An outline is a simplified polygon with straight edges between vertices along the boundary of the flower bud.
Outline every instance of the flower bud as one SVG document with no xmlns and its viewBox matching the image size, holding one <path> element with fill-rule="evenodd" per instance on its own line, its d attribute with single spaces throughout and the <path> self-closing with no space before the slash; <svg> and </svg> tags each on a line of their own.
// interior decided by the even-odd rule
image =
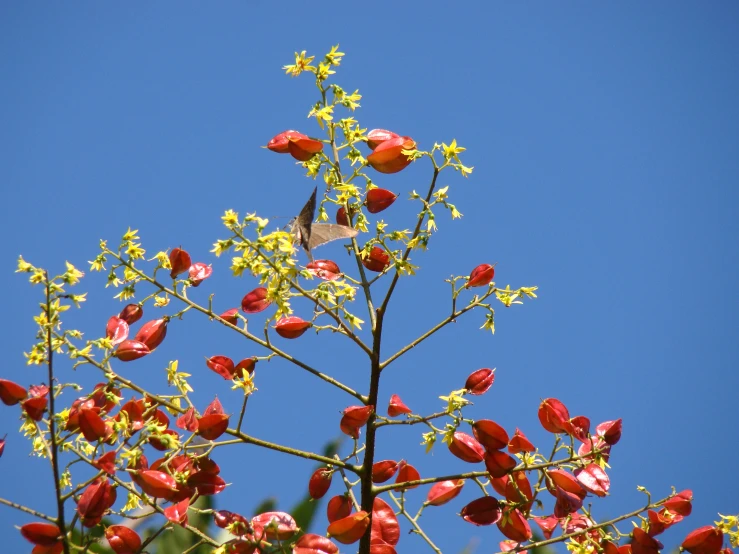
<svg viewBox="0 0 739 554">
<path fill-rule="evenodd" d="M 105 536 L 112 550 L 117 554 L 136 554 L 140 549 L 142 542 L 140 536 L 132 529 L 123 525 L 113 525 L 106 528 L 105 532 Z"/>
<path fill-rule="evenodd" d="M 271 304 L 271 300 L 267 300 L 267 289 L 263 287 L 258 287 L 245 295 L 241 304 L 242 311 L 246 313 L 257 313 L 263 311 Z"/>
<path fill-rule="evenodd" d="M 381 173 L 388 174 L 396 173 L 402 170 L 410 164 L 411 160 L 407 155 L 403 154 L 403 150 L 409 151 L 416 149 L 416 143 L 409 137 L 399 137 L 390 138 L 377 145 L 372 154 L 367 157 L 367 162 L 372 168 Z"/>
<path fill-rule="evenodd" d="M 135 324 L 143 315 L 143 308 L 138 304 L 129 304 L 121 311 L 118 317 L 126 322 L 130 325 Z"/>
<path fill-rule="evenodd" d="M 459 479 L 457 480 L 449 480 L 436 483 L 432 486 L 428 493 L 426 502 L 431 505 L 438 506 L 445 504 L 459 495 L 464 485 L 464 479 Z"/>
<path fill-rule="evenodd" d="M 311 321 L 305 321 L 299 317 L 295 316 L 287 316 L 289 317 L 284 317 L 277 321 L 274 328 L 278 335 L 287 339 L 294 339 L 299 337 L 304 334 L 306 330 L 312 326 Z"/>
<path fill-rule="evenodd" d="M 343 544 L 351 544 L 357 542 L 365 533 L 370 523 L 369 514 L 365 511 L 360 511 L 333 522 L 328 526 L 327 533 L 332 538 Z"/>
<path fill-rule="evenodd" d="M 386 130 L 382 129 L 372 129 L 367 135 L 367 144 L 370 149 L 374 151 L 379 145 L 386 141 L 392 139 L 400 137 L 398 134 L 391 131 Z"/>
<path fill-rule="evenodd" d="M 171 267 L 170 277 L 174 279 L 179 275 L 187 271 L 192 264 L 190 256 L 186 251 L 179 248 L 174 248 L 169 255 L 169 259 Z"/>
<path fill-rule="evenodd" d="M 311 498 L 316 499 L 316 500 L 322 498 L 327 492 L 331 484 L 333 474 L 334 473 L 327 468 L 321 467 L 314 472 L 309 480 L 308 488 Z"/>
<path fill-rule="evenodd" d="M 117 345 L 126 340 L 129 334 L 129 324 L 124 320 L 116 316 L 112 316 L 108 321 L 106 327 L 106 337 L 111 339 L 113 346 Z"/>
<path fill-rule="evenodd" d="M 211 276 L 213 270 L 211 265 L 207 265 L 201 262 L 197 262 L 190 266 L 188 272 L 189 278 L 193 287 L 197 287 L 200 283 L 206 279 Z"/>
<path fill-rule="evenodd" d="M 494 276 L 494 266 L 487 264 L 481 264 L 473 269 L 465 286 L 465 288 L 484 286 L 488 285 L 492 280 Z"/>
<path fill-rule="evenodd" d="M 411 413 L 411 409 L 406 405 L 403 402 L 397 394 L 393 394 L 390 399 L 388 409 L 388 415 L 391 417 L 395 417 L 399 415 Z"/>
<path fill-rule="evenodd" d="M 374 272 L 381 272 L 389 266 L 390 262 L 389 256 L 385 250 L 378 246 L 373 246 L 370 251 L 367 257 L 363 257 L 361 261 L 365 268 Z"/>
<path fill-rule="evenodd" d="M 166 336 L 168 320 L 165 316 L 165 318 L 149 321 L 142 326 L 134 338 L 135 341 L 138 341 L 146 345 L 151 352 L 158 347 L 163 341 Z"/>
<path fill-rule="evenodd" d="M 287 130 L 277 135 L 270 140 L 267 146 L 269 150 L 282 154 L 289 153 L 296 159 L 300 161 L 307 161 L 315 154 L 323 150 L 323 145 L 320 141 L 314 140 L 299 132 L 292 130 Z"/>
<path fill-rule="evenodd" d="M 463 432 L 455 432 L 449 446 L 450 452 L 462 460 L 471 463 L 478 463 L 483 461 L 484 455 L 484 450 L 482 445 L 473 437 Z"/>
<path fill-rule="evenodd" d="M 6 405 L 10 406 L 18 404 L 22 400 L 26 398 L 28 394 L 25 388 L 12 381 L 0 379 L 0 400 Z"/>
<path fill-rule="evenodd" d="M 373 214 L 381 212 L 389 207 L 397 199 L 397 195 L 386 189 L 375 188 L 367 191 L 365 202 L 368 211 Z"/>
<path fill-rule="evenodd" d="M 482 368 L 470 374 L 465 384 L 465 388 L 473 395 L 482 395 L 492 386 L 495 376 L 494 369 L 492 370 L 488 368 Z"/>
<path fill-rule="evenodd" d="M 460 514 L 464 520 L 478 526 L 494 524 L 501 519 L 502 512 L 498 500 L 490 496 L 484 496 L 469 503 L 461 509 Z"/>
<path fill-rule="evenodd" d="M 136 360 L 146 355 L 150 354 L 151 351 L 147 345 L 137 340 L 124 340 L 118 347 L 114 354 L 119 360 L 124 362 Z"/>
</svg>

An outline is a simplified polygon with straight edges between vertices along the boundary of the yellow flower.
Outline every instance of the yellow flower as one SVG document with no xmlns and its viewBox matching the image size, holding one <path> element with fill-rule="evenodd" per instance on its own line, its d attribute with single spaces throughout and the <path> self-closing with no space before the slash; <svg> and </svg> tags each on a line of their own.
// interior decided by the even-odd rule
<svg viewBox="0 0 739 554">
<path fill-rule="evenodd" d="M 309 65 L 313 60 L 315 56 L 306 56 L 306 50 L 299 53 L 295 52 L 295 64 L 283 66 L 285 72 L 293 77 L 300 75 L 304 70 L 315 72 L 316 68 Z"/>
</svg>

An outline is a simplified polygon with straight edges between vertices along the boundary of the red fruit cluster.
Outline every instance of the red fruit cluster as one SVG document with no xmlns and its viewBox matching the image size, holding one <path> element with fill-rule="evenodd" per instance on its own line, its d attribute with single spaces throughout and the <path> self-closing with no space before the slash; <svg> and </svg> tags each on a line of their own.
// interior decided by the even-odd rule
<svg viewBox="0 0 739 554">
<path fill-rule="evenodd" d="M 189 281 L 191 286 L 196 287 L 204 280 L 211 276 L 212 270 L 211 266 L 200 262 L 192 263 L 189 253 L 179 248 L 174 248 L 169 255 L 169 260 L 171 268 L 170 277 L 174 279 L 179 275 L 183 273 L 188 272 Z"/>
<path fill-rule="evenodd" d="M 306 161 L 313 157 L 316 153 L 321 152 L 323 148 L 322 142 L 311 138 L 297 131 L 291 130 L 287 130 L 275 136 L 268 142 L 267 147 L 271 151 L 282 154 L 288 153 L 294 158 L 299 161 Z"/>
<path fill-rule="evenodd" d="M 381 173 L 388 174 L 396 173 L 407 167 L 412 161 L 410 157 L 402 152 L 415 150 L 416 144 L 414 140 L 407 136 L 400 136 L 393 132 L 380 129 L 374 129 L 367 134 L 368 139 L 367 144 L 373 152 L 367 157 L 367 162 L 372 168 Z"/>
</svg>

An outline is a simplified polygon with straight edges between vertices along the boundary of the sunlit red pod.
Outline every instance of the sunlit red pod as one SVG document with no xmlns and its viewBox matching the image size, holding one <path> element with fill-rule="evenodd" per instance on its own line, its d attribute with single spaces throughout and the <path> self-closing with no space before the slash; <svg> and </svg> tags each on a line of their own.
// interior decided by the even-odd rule
<svg viewBox="0 0 739 554">
<path fill-rule="evenodd" d="M 135 335 L 134 340 L 142 343 L 146 345 L 151 352 L 158 347 L 163 341 L 166 336 L 169 319 L 165 317 L 145 323 Z"/>
<path fill-rule="evenodd" d="M 106 325 L 106 337 L 111 340 L 111 341 L 114 346 L 119 344 L 127 339 L 129 334 L 129 324 L 123 319 L 117 316 L 111 316 Z"/>
<path fill-rule="evenodd" d="M 658 554 L 663 548 L 662 543 L 650 536 L 641 528 L 638 527 L 633 529 L 632 533 L 631 552 L 634 554 Z M 702 552 L 693 552 L 690 554 L 709 554 Z M 718 554 L 717 550 L 714 554 Z"/>
<path fill-rule="evenodd" d="M 538 412 L 538 417 L 544 429 L 552 433 L 571 433 L 572 429 L 568 410 L 562 402 L 554 398 L 546 398 L 540 405 Z"/>
<path fill-rule="evenodd" d="M 365 425 L 374 411 L 374 406 L 370 405 L 365 406 L 351 406 L 346 408 L 343 412 L 343 416 L 342 421 L 345 421 L 349 425 L 359 427 L 361 427 Z"/>
<path fill-rule="evenodd" d="M 331 498 L 327 504 L 327 508 L 326 510 L 329 523 L 339 520 L 346 517 L 351 513 L 352 507 L 351 499 L 345 495 L 338 495 Z"/>
<path fill-rule="evenodd" d="M 505 448 L 509 442 L 509 438 L 507 433 L 503 427 L 491 420 L 482 419 L 475 421 L 472 426 L 474 436 L 483 446 L 487 450 L 499 450 Z"/>
<path fill-rule="evenodd" d="M 295 130 L 287 130 L 273 137 L 268 143 L 267 148 L 274 152 L 283 154 L 288 152 L 296 159 L 300 161 L 306 161 L 308 160 L 323 149 L 323 143 L 313 139 Z"/>
<path fill-rule="evenodd" d="M 486 451 L 484 458 L 485 466 L 491 477 L 502 477 L 513 470 L 517 464 L 517 460 L 504 452 L 495 450 Z"/>
<path fill-rule="evenodd" d="M 507 511 L 500 519 L 497 523 L 498 528 L 504 536 L 512 540 L 519 542 L 523 542 L 530 539 L 532 534 L 528 521 L 518 509 L 513 509 Z"/>
<path fill-rule="evenodd" d="M 576 438 L 582 442 L 586 442 L 588 439 L 590 431 L 590 421 L 587 417 L 583 416 L 577 416 L 572 418 L 571 418 L 569 422 L 571 427 L 571 434 Z"/>
<path fill-rule="evenodd" d="M 296 542 L 292 550 L 292 554 L 338 554 L 339 548 L 327 538 L 322 536 L 310 533 L 308 533 L 301 536 Z"/>
<path fill-rule="evenodd" d="M 27 397 L 28 393 L 26 389 L 17 383 L 4 379 L 0 379 L 0 400 L 6 405 L 10 406 L 18 404 L 19 402 Z"/>
<path fill-rule="evenodd" d="M 400 536 L 400 529 L 397 518 L 394 511 L 386 501 L 379 497 L 375 497 L 373 503 L 371 527 L 371 542 L 382 543 L 394 546 L 398 543 Z"/>
<path fill-rule="evenodd" d="M 389 480 L 398 472 L 399 463 L 393 460 L 383 460 L 374 463 L 372 467 L 372 482 L 378 484 L 383 483 Z"/>
<path fill-rule="evenodd" d="M 234 377 L 242 377 L 244 371 L 251 375 L 254 372 L 257 361 L 256 357 L 249 357 L 251 358 L 246 358 L 237 363 L 234 369 Z"/>
<path fill-rule="evenodd" d="M 233 360 L 226 356 L 219 355 L 215 355 L 206 359 L 206 366 L 210 369 L 227 380 L 233 379 L 235 375 L 235 366 Z"/>
<path fill-rule="evenodd" d="M 416 143 L 412 138 L 405 136 L 390 138 L 379 143 L 371 154 L 367 157 L 367 161 L 370 166 L 377 171 L 384 174 L 391 174 L 399 172 L 408 166 L 412 160 L 403 151 L 411 151 L 416 149 Z"/>
<path fill-rule="evenodd" d="M 508 444 L 508 451 L 512 454 L 523 452 L 533 452 L 537 449 L 529 440 L 520 429 L 516 428 L 514 435 L 511 438 Z"/>
<path fill-rule="evenodd" d="M 387 268 L 390 264 L 390 259 L 388 253 L 382 248 L 378 246 L 373 246 L 370 251 L 367 257 L 362 257 L 362 263 L 364 267 L 373 272 L 381 272 Z"/>
<path fill-rule="evenodd" d="M 490 525 L 496 523 L 500 520 L 502 513 L 498 500 L 490 496 L 484 496 L 469 503 L 461 509 L 460 514 L 464 520 L 477 526 Z"/>
<path fill-rule="evenodd" d="M 171 505 L 163 510 L 164 515 L 170 522 L 184 526 L 188 524 L 188 518 L 187 511 L 189 507 L 189 497 Z"/>
<path fill-rule="evenodd" d="M 89 485 L 88 485 L 80 497 L 78 502 L 77 511 L 80 517 L 82 524 L 87 527 L 93 527 L 100 523 L 104 514 L 115 502 L 117 495 L 115 488 L 113 488 L 107 478 L 99 478 Z"/>
<path fill-rule="evenodd" d="M 179 434 L 175 431 L 171 429 L 166 429 L 156 436 L 153 435 L 148 438 L 148 443 L 155 449 L 159 451 L 166 451 L 175 447 L 179 441 Z"/>
<path fill-rule="evenodd" d="M 652 510 L 648 510 L 647 514 L 648 524 L 649 522 L 647 533 L 653 537 L 663 532 L 674 524 L 681 522 L 685 517 L 664 508 L 658 512 Z"/>
<path fill-rule="evenodd" d="M 244 535 L 250 532 L 251 527 L 247 519 L 242 515 L 226 510 L 221 510 L 214 512 L 214 522 L 217 527 L 224 529 L 228 528 L 232 534 L 239 536 Z"/>
<path fill-rule="evenodd" d="M 533 521 L 539 526 L 545 539 L 550 539 L 556 529 L 559 525 L 559 519 L 552 515 L 544 517 L 532 516 L 531 519 Z"/>
<path fill-rule="evenodd" d="M 365 511 L 360 511 L 343 518 L 335 521 L 328 526 L 327 532 L 330 537 L 343 544 L 352 544 L 360 540 L 369 527 L 370 521 L 369 513 Z"/>
<path fill-rule="evenodd" d="M 187 486 L 197 491 L 202 496 L 216 495 L 226 489 L 226 481 L 218 475 L 204 471 L 197 471 L 189 476 L 187 480 Z"/>
<path fill-rule="evenodd" d="M 505 498 L 511 503 L 516 504 L 525 503 L 518 508 L 527 516 L 533 504 L 533 491 L 529 480 L 525 471 L 515 471 L 510 474 L 505 486 L 504 493 Z"/>
<path fill-rule="evenodd" d="M 198 428 L 197 433 L 206 440 L 215 440 L 218 438 L 227 430 L 230 416 L 226 414 L 211 413 L 203 416 L 198 419 Z"/>
<path fill-rule="evenodd" d="M 494 277 L 494 266 L 489 264 L 481 264 L 473 269 L 465 286 L 465 288 L 486 286 L 491 282 Z"/>
<path fill-rule="evenodd" d="M 257 313 L 263 311 L 271 304 L 271 300 L 267 300 L 267 289 L 263 287 L 258 287 L 245 295 L 242 300 L 241 307 L 245 313 Z"/>
<path fill-rule="evenodd" d="M 416 481 L 421 479 L 419 472 L 415 467 L 409 464 L 404 460 L 399 461 L 399 469 L 395 481 L 396 484 L 401 484 L 407 482 Z M 420 485 L 417 484 L 413 485 L 402 485 L 395 488 L 396 491 L 416 488 Z"/>
<path fill-rule="evenodd" d="M 580 485 L 590 492 L 600 497 L 606 496 L 610 487 L 610 479 L 606 473 L 599 464 L 592 463 L 583 468 L 579 468 L 574 471 L 574 475 Z"/>
<path fill-rule="evenodd" d="M 335 218 L 337 224 L 349 227 L 351 224 L 349 219 L 347 216 L 345 208 L 342 205 L 337 211 Z M 350 213 L 353 215 L 355 211 L 354 205 L 350 205 Z"/>
<path fill-rule="evenodd" d="M 308 486 L 309 494 L 313 499 L 320 499 L 326 494 L 330 487 L 332 479 L 333 473 L 330 469 L 323 467 L 316 469 L 310 478 Z"/>
<path fill-rule="evenodd" d="M 257 537 L 263 533 L 267 539 L 274 539 L 283 540 L 288 539 L 294 535 L 299 529 L 293 517 L 287 513 L 274 511 L 275 512 L 266 512 L 258 515 L 252 518 L 251 523 Z"/>
<path fill-rule="evenodd" d="M 23 537 L 34 545 L 49 547 L 62 542 L 62 538 L 61 533 L 58 526 L 50 523 L 33 522 L 21 526 L 20 531 Z"/>
<path fill-rule="evenodd" d="M 690 532 L 681 544 L 681 548 L 687 551 L 691 554 L 718 554 L 721 550 L 723 543 L 723 532 L 718 528 L 711 526 L 704 526 Z"/>
<path fill-rule="evenodd" d="M 381 144 L 389 140 L 400 137 L 397 133 L 390 131 L 382 129 L 372 129 L 367 135 L 367 144 L 370 149 L 374 150 Z"/>
<path fill-rule="evenodd" d="M 299 317 L 295 316 L 282 317 L 277 321 L 274 328 L 278 335 L 287 339 L 294 339 L 299 337 L 305 333 L 312 325 L 311 321 L 306 321 Z"/>
<path fill-rule="evenodd" d="M 470 374 L 467 379 L 465 385 L 465 390 L 466 388 L 471 395 L 482 395 L 492 386 L 495 376 L 494 369 L 492 370 L 488 368 L 482 368 Z"/>
<path fill-rule="evenodd" d="M 407 414 L 411 413 L 411 409 L 403 402 L 397 394 L 393 394 L 390 399 L 388 407 L 388 415 L 391 417 L 395 417 L 400 415 Z"/>
<path fill-rule="evenodd" d="M 474 437 L 462 432 L 455 432 L 451 441 L 448 446 L 450 452 L 460 459 L 470 463 L 477 463 L 482 462 L 485 454 L 483 447 Z"/>
<path fill-rule="evenodd" d="M 48 399 L 46 396 L 34 396 L 21 402 L 21 406 L 28 417 L 34 421 L 40 421 L 43 417 L 47 407 Z"/>
<path fill-rule="evenodd" d="M 431 505 L 436 506 L 440 506 L 450 501 L 460 494 L 464 485 L 464 479 L 458 479 L 456 480 L 452 480 L 442 481 L 434 484 L 428 492 L 426 502 Z"/>
<path fill-rule="evenodd" d="M 170 499 L 178 492 L 176 479 L 170 475 L 161 471 L 155 470 L 144 470 L 131 473 L 133 481 L 147 494 L 155 498 Z"/>
<path fill-rule="evenodd" d="M 130 326 L 140 320 L 143 315 L 143 309 L 141 305 L 137 304 L 129 304 L 123 308 L 118 317 L 127 322 Z"/>
<path fill-rule="evenodd" d="M 111 475 L 115 474 L 116 468 L 115 462 L 116 460 L 116 451 L 111 451 L 102 455 L 96 459 L 91 462 L 94 467 Z"/>
<path fill-rule="evenodd" d="M 120 343 L 114 354 L 115 357 L 124 362 L 131 361 L 141 358 L 151 353 L 151 351 L 147 345 L 142 342 L 128 339 Z"/>
<path fill-rule="evenodd" d="M 238 308 L 233 308 L 226 311 L 219 315 L 220 318 L 224 320 L 233 325 L 236 325 L 238 322 Z"/>
<path fill-rule="evenodd" d="M 188 271 L 192 264 L 190 255 L 186 251 L 179 248 L 174 248 L 169 255 L 169 260 L 171 267 L 170 277 L 174 279 L 180 274 Z"/>
<path fill-rule="evenodd" d="M 683 490 L 675 495 L 675 496 L 667 500 L 664 504 L 665 508 L 673 512 L 688 517 L 692 511 L 692 505 L 693 495 L 692 490 Z"/>
<path fill-rule="evenodd" d="M 111 525 L 105 529 L 105 536 L 112 550 L 117 554 L 135 554 L 139 552 L 142 542 L 140 536 L 132 529 L 123 525 Z"/>
<path fill-rule="evenodd" d="M 392 205 L 397 198 L 397 195 L 391 191 L 379 188 L 375 188 L 368 191 L 365 198 L 365 202 L 368 212 L 375 214 L 383 211 Z"/>
<path fill-rule="evenodd" d="M 324 280 L 331 281 L 338 279 L 343 275 L 336 263 L 330 260 L 316 260 L 309 262 L 306 266 L 308 272 L 317 277 Z"/>
<path fill-rule="evenodd" d="M 112 434 L 112 428 L 109 432 L 104 421 L 96 409 L 81 409 L 79 413 L 78 421 L 79 427 L 83 435 L 88 442 L 94 442 L 105 439 Z"/>
<path fill-rule="evenodd" d="M 611 445 L 615 445 L 620 440 L 622 432 L 622 420 L 620 418 L 616 420 L 603 422 L 596 427 L 596 435 L 601 437 L 606 444 Z"/>
<path fill-rule="evenodd" d="M 188 275 L 192 286 L 195 287 L 199 286 L 200 283 L 211 276 L 213 271 L 212 266 L 201 262 L 196 262 L 189 267 L 188 271 Z"/>
</svg>

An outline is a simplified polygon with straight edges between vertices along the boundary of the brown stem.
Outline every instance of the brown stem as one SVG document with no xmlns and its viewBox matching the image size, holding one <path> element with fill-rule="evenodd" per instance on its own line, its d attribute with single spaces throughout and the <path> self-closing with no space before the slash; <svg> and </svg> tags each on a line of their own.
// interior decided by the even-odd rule
<svg viewBox="0 0 739 554">
<path fill-rule="evenodd" d="M 35 516 L 39 518 L 44 519 L 53 523 L 57 523 L 57 518 L 52 517 L 47 515 L 43 513 L 27 507 L 23 505 L 10 501 L 4 498 L 0 497 L 0 504 L 2 504 Z"/>
<path fill-rule="evenodd" d="M 437 547 L 421 528 L 417 522 L 417 517 L 412 517 L 406 510 L 403 504 L 396 499 L 394 495 L 390 492 L 390 497 L 399 509 L 401 514 L 410 522 L 414 529 L 414 532 L 423 538 L 434 552 L 438 554 L 442 554 L 441 550 Z"/>
<path fill-rule="evenodd" d="M 69 554 L 70 550 L 65 522 L 64 509 L 64 501 L 62 497 L 58 457 L 58 447 L 56 434 L 55 415 L 55 404 L 53 358 L 52 331 L 51 296 L 51 284 L 49 280 L 48 272 L 45 272 L 46 296 L 46 303 L 45 307 L 46 315 L 46 335 L 47 359 L 49 390 L 49 422 L 50 440 L 51 446 L 50 450 L 55 490 L 57 509 L 58 514 L 57 519 L 57 524 L 60 530 L 62 537 L 64 553 Z"/>
</svg>

